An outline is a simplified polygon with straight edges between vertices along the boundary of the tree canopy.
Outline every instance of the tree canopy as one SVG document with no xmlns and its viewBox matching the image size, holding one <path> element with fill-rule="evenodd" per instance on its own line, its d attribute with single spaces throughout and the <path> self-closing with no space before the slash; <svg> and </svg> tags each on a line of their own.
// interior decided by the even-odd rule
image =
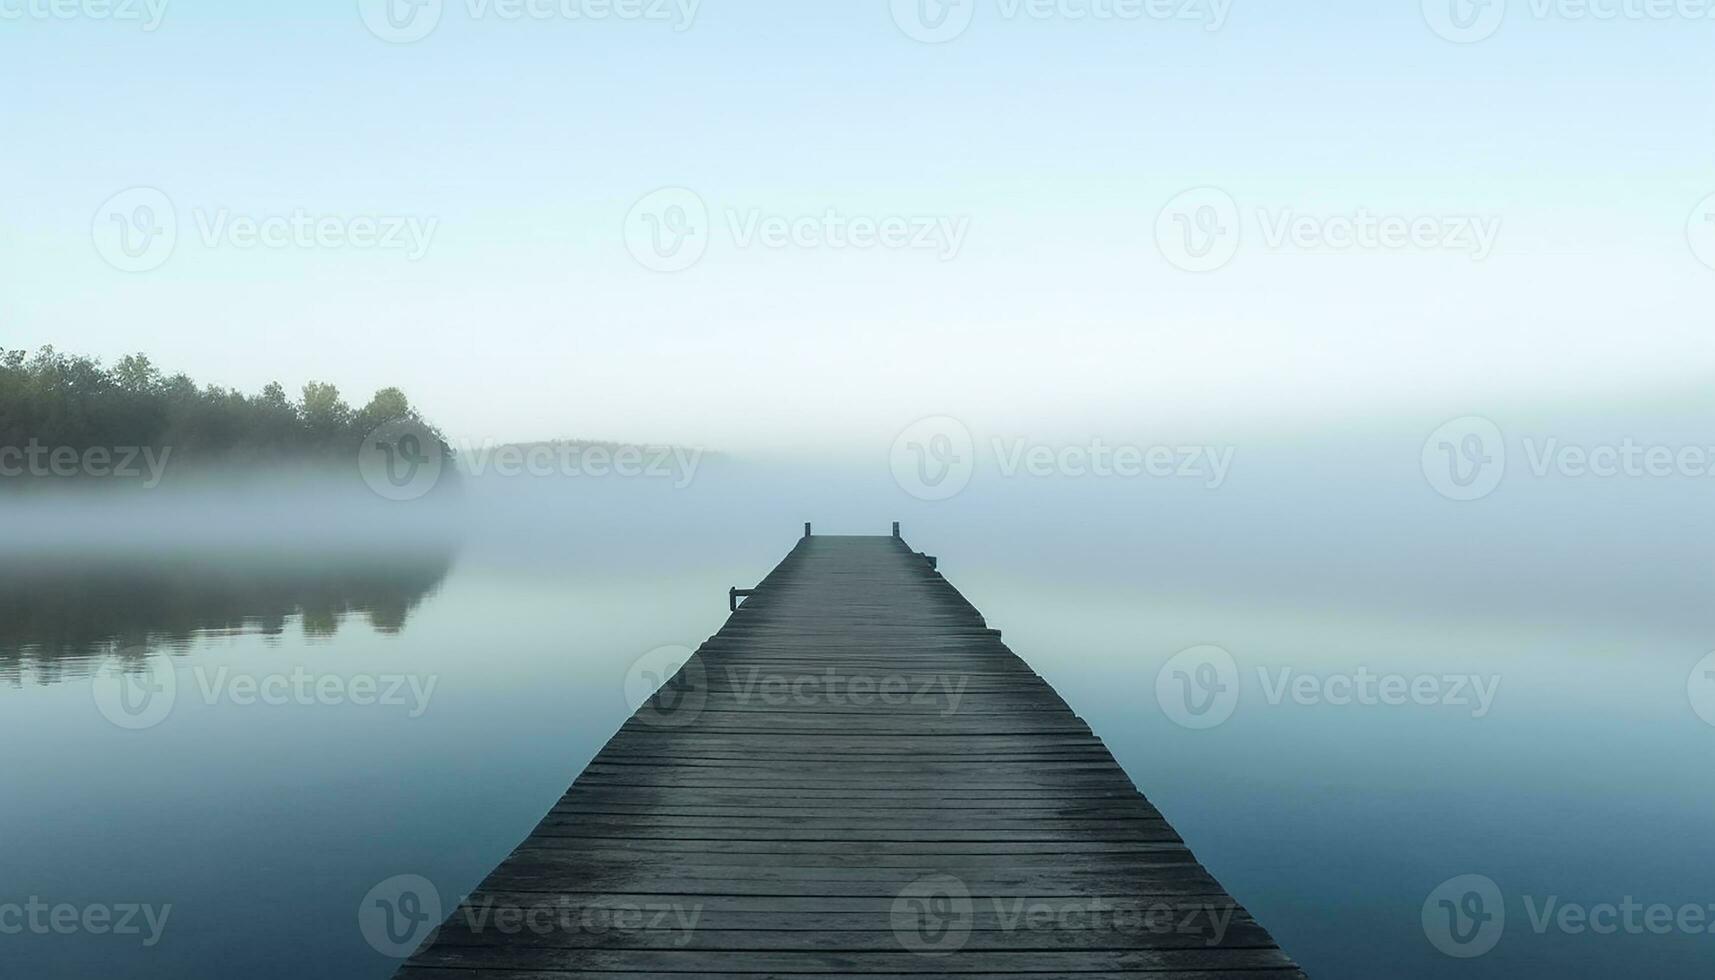
<svg viewBox="0 0 1715 980">
<path fill-rule="evenodd" d="M 176 459 L 238 465 L 291 459 L 352 457 L 365 435 L 384 423 L 402 420 L 423 421 L 402 391 L 392 387 L 381 389 L 362 408 L 352 409 L 333 384 L 311 381 L 294 402 L 279 383 L 270 383 L 254 396 L 214 385 L 200 386 L 184 373 L 166 375 L 144 354 L 127 355 L 108 368 L 93 358 L 65 354 L 46 346 L 34 354 L 0 347 L 0 446 L 44 445 L 81 451 L 93 447 L 171 447 Z"/>
</svg>

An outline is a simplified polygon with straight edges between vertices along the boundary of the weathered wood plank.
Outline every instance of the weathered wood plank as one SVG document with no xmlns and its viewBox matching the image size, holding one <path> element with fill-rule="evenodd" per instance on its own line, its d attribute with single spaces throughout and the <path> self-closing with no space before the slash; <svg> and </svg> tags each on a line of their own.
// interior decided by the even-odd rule
<svg viewBox="0 0 1715 980">
<path fill-rule="evenodd" d="M 805 538 L 596 756 L 528 838 L 470 895 L 398 975 L 409 980 L 635 980 L 645 977 L 804 980 L 857 975 L 872 980 L 957 976 L 973 980 L 1146 977 L 1186 980 L 1289 980 L 1304 977 L 1252 916 L 1229 897 L 1065 701 L 1009 649 L 963 596 L 898 538 Z"/>
<path fill-rule="evenodd" d="M 860 975 L 875 973 L 961 974 L 972 972 L 1122 971 L 1237 970 L 1284 969 L 1292 965 L 1277 948 L 1133 950 L 1081 949 L 1062 951 L 961 951 L 949 956 L 929 956 L 907 951 L 881 952 L 808 952 L 727 951 L 564 949 L 513 944 L 471 947 L 437 943 L 412 958 L 419 965 L 449 968 L 629 972 L 655 974 L 702 972 L 772 973 L 776 972 Z"/>
</svg>

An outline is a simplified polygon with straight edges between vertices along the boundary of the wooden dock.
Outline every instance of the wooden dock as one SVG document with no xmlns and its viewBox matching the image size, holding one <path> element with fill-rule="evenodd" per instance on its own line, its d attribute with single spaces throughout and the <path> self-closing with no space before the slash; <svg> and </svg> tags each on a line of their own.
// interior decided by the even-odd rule
<svg viewBox="0 0 1715 980">
<path fill-rule="evenodd" d="M 1261 926 L 1230 898 L 1057 693 L 1007 648 L 972 605 L 896 535 L 892 537 L 805 536 L 678 673 L 620 729 L 527 840 L 489 876 L 397 975 L 408 980 L 636 980 L 641 977 L 894 978 L 956 975 L 980 980 L 1130 977 L 1268 980 L 1304 977 Z"/>
</svg>

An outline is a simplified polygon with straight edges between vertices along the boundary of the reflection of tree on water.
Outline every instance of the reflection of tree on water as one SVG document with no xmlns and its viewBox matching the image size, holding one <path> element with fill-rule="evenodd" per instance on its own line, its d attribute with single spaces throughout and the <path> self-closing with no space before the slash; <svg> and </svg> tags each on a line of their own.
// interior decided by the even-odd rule
<svg viewBox="0 0 1715 980">
<path fill-rule="evenodd" d="M 86 677 L 107 661 L 143 660 L 153 650 L 186 650 L 197 636 L 211 634 L 283 635 L 294 616 L 308 638 L 328 638 L 357 617 L 375 632 L 401 633 L 411 612 L 440 585 L 452 563 L 450 550 L 425 550 L 384 556 L 306 555 L 259 558 L 207 555 L 109 559 L 58 559 L 42 556 L 0 563 L 0 681 L 20 685 L 26 668 L 39 683 Z"/>
</svg>

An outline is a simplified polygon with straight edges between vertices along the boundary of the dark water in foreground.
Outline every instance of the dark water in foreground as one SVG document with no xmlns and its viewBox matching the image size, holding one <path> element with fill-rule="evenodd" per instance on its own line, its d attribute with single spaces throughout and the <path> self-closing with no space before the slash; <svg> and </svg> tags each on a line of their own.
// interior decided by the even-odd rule
<svg viewBox="0 0 1715 980">
<path fill-rule="evenodd" d="M 374 884 L 397 874 L 424 875 L 450 900 L 471 887 L 523 837 L 630 711 L 625 685 L 633 661 L 662 645 L 694 646 L 724 619 L 726 587 L 754 583 L 791 547 L 801 520 L 831 513 L 847 530 L 885 533 L 887 517 L 906 519 L 907 533 L 1091 724 L 1212 870 L 1316 977 L 1707 977 L 1714 962 L 1715 727 L 1699 718 L 1692 670 L 1711 645 L 1709 630 L 1672 595 L 1627 593 L 1576 564 L 1538 570 L 1555 588 L 1508 596 L 1467 583 L 1506 576 L 1488 565 L 1435 586 L 1434 530 L 1372 542 L 1368 550 L 1300 526 L 1305 544 L 1260 538 L 1247 563 L 1234 543 L 1143 514 L 1121 534 L 1111 500 L 1049 510 L 980 495 L 954 521 L 906 500 L 872 513 L 832 499 L 817 511 L 746 500 L 750 486 L 711 479 L 699 509 L 598 505 L 598 513 L 528 495 L 473 516 L 463 545 L 232 550 L 96 560 L 35 556 L 6 562 L 0 611 L 0 902 L 172 906 L 157 936 L 0 934 L 7 976 L 384 978 L 394 966 L 359 933 L 357 907 Z M 1488 877 L 1502 893 L 1505 932 L 1486 956 L 1450 959 L 1425 934 L 1423 907 L 1442 883 L 1467 873 Z M 1157 680 L 1178 652 L 1207 643 L 1231 651 L 1239 686 L 1229 720 L 1203 731 L 1178 725 Z M 1682 918 L 1604 934 L 1570 920 L 1533 921 L 1551 899 L 1555 907 L 1663 906 Z M 1444 696 L 1432 704 L 1335 703 L 1364 677 L 1434 678 Z M 149 679 L 155 702 L 115 712 L 118 671 Z M 1249 524 L 1242 507 L 1206 526 Z M 1702 910 L 1705 931 L 1687 928 L 1686 907 Z M 1611 608 L 1593 608 L 1584 595 L 1611 595 Z"/>
</svg>

